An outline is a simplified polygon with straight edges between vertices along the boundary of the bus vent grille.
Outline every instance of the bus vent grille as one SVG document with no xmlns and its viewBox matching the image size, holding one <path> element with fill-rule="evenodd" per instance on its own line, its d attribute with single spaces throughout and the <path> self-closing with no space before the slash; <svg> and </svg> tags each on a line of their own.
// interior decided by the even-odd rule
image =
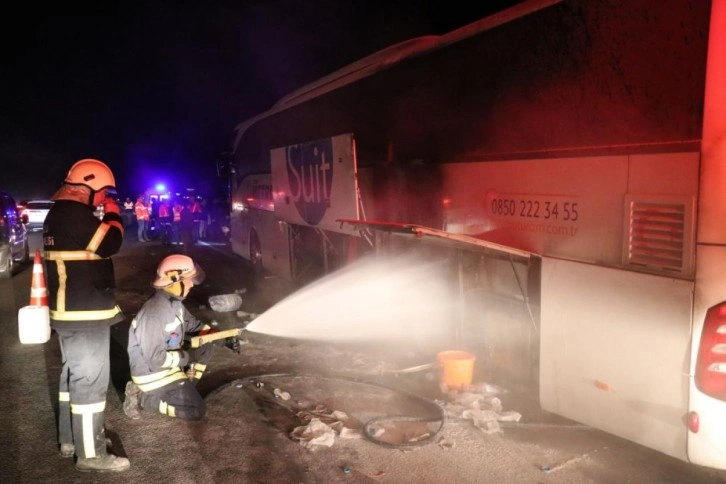
<svg viewBox="0 0 726 484">
<path fill-rule="evenodd" d="M 628 263 L 653 269 L 669 272 L 673 271 L 679 273 L 684 270 L 684 255 L 688 209 L 685 203 L 655 203 L 631 200 L 629 204 L 630 212 L 630 221 L 628 241 Z"/>
</svg>

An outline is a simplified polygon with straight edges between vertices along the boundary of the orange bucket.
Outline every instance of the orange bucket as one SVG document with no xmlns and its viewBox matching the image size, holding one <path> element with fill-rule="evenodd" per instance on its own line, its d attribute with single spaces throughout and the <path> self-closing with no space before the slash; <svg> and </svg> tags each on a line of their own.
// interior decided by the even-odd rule
<svg viewBox="0 0 726 484">
<path fill-rule="evenodd" d="M 441 372 L 441 383 L 450 389 L 459 389 L 472 383 L 475 359 L 474 355 L 465 351 L 452 350 L 448 351 L 439 352 L 437 356 Z"/>
</svg>

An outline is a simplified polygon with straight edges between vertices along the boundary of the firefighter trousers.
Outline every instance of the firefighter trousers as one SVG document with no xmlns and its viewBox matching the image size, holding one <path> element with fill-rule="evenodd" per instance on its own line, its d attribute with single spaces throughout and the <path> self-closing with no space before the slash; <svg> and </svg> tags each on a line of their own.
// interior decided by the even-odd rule
<svg viewBox="0 0 726 484">
<path fill-rule="evenodd" d="M 92 458 L 107 454 L 104 424 L 104 413 L 109 382 L 110 368 L 110 326 L 105 326 L 80 329 L 59 328 L 57 324 L 55 328 L 58 334 L 62 358 L 62 367 L 59 386 L 58 440 L 60 444 L 74 444 L 76 456 L 80 458 Z"/>
<path fill-rule="evenodd" d="M 206 415 L 206 405 L 204 400 L 196 388 L 193 382 L 185 378 L 171 383 L 160 388 L 146 392 L 140 392 L 140 403 L 142 408 L 146 410 L 157 411 L 163 415 L 179 418 L 185 420 L 200 420 Z"/>
<path fill-rule="evenodd" d="M 177 380 L 155 390 L 140 392 L 139 401 L 142 408 L 146 410 L 157 411 L 163 415 L 179 418 L 185 420 L 200 420 L 206 415 L 206 404 L 195 384 L 202 376 L 212 356 L 214 347 L 212 343 L 207 343 L 196 349 L 194 366 L 196 370 L 192 381 L 188 379 Z"/>
</svg>

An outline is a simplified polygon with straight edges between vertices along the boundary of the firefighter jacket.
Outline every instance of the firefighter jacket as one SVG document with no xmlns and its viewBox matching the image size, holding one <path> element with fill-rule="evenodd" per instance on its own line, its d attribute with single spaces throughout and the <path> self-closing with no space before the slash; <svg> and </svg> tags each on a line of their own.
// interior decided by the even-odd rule
<svg viewBox="0 0 726 484">
<path fill-rule="evenodd" d="M 123 226 L 120 215 L 116 213 L 106 213 L 101 221 L 94 214 L 94 207 L 77 201 L 60 199 L 56 201 L 45 219 L 43 234 L 50 316 L 55 324 L 62 324 L 67 327 L 101 321 L 112 324 L 125 319 L 114 298 L 115 281 L 113 264 L 110 257 L 120 250 L 123 239 Z"/>
<path fill-rule="evenodd" d="M 187 310 L 180 299 L 169 294 L 162 289 L 157 289 L 155 294 L 146 302 L 133 320 L 129 329 L 128 344 L 128 353 L 131 377 L 141 391 L 151 391 L 188 377 L 182 368 L 191 363 L 195 363 L 196 378 L 200 378 L 207 365 L 197 362 L 194 354 L 189 350 L 183 348 L 185 339 L 189 339 L 191 334 L 208 331 L 210 327 L 199 320 Z M 196 352 L 211 352 L 211 346 L 203 345 Z M 207 360 L 206 354 L 201 360 Z"/>
</svg>

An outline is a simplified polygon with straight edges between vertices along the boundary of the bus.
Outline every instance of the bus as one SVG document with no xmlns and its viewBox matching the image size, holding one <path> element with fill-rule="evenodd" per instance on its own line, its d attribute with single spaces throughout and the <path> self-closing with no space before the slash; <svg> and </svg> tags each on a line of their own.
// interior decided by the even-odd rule
<svg viewBox="0 0 726 484">
<path fill-rule="evenodd" d="M 726 88 L 726 0 L 683 0 L 529 0 L 444 35 L 415 38 L 367 56 L 287 95 L 266 111 L 236 126 L 232 154 L 236 176 L 231 216 L 233 249 L 262 270 L 305 284 L 368 254 L 420 249 L 451 263 L 451 284 L 461 299 L 462 312 L 458 329 L 494 378 L 525 383 L 536 391 L 541 408 L 697 465 L 726 470 Z"/>
</svg>

